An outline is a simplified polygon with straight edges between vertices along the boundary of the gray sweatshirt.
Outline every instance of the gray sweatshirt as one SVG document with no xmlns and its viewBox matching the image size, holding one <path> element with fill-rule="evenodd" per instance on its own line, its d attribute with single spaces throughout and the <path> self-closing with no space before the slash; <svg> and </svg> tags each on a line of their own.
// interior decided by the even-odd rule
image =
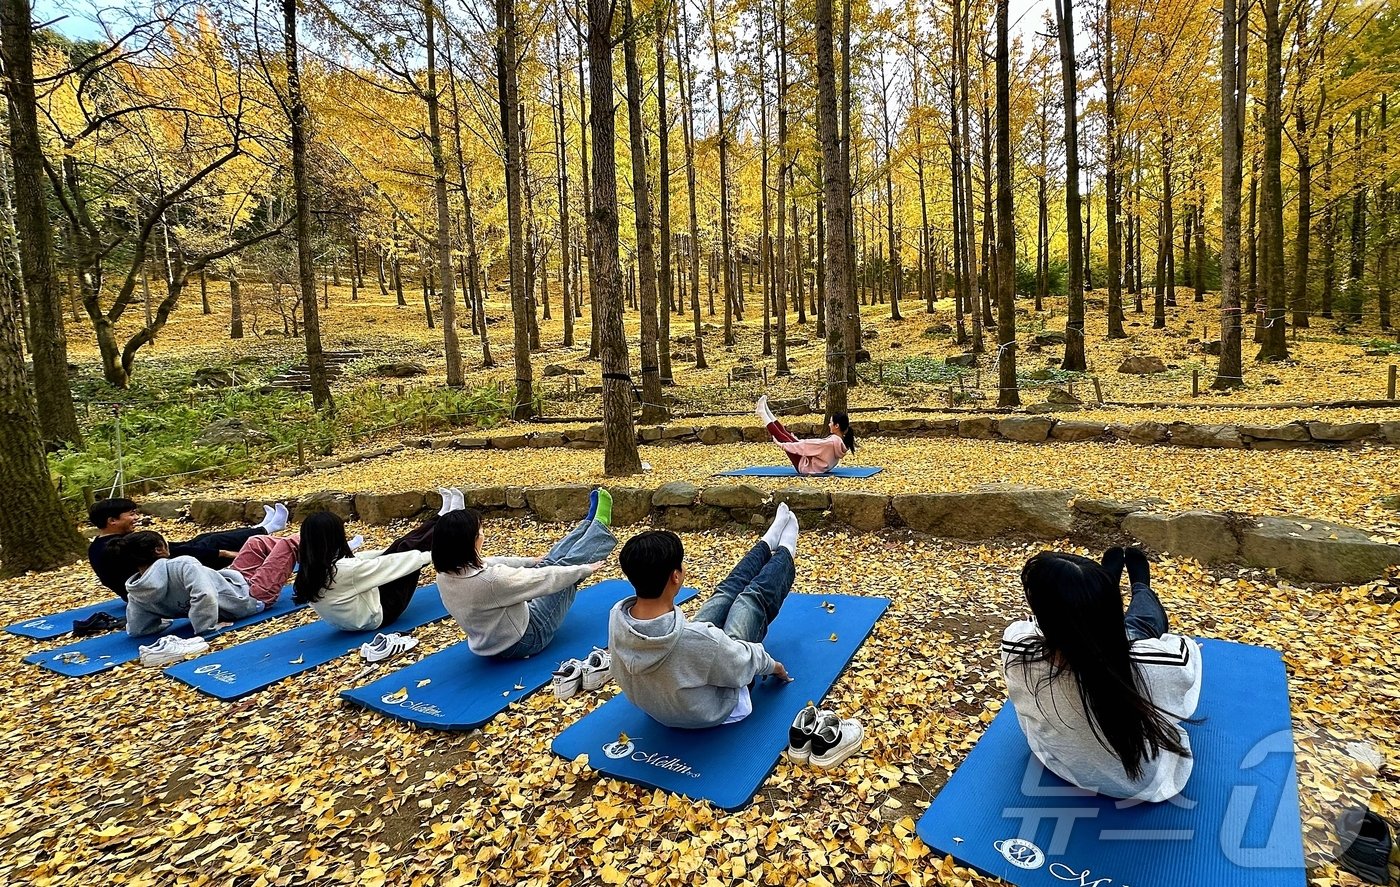
<svg viewBox="0 0 1400 887">
<path fill-rule="evenodd" d="M 492 656 L 507 650 L 524 636 L 529 620 L 529 601 L 559 592 L 584 580 L 594 572 L 587 566 L 534 566 L 536 559 L 527 557 L 486 557 L 481 569 L 468 568 L 461 573 L 438 573 L 438 586 L 444 606 L 466 633 L 469 650 L 479 655 Z"/>
<path fill-rule="evenodd" d="M 250 596 L 247 582 L 241 574 L 231 569 L 217 570 L 204 566 L 191 555 L 157 559 L 143 574 L 131 576 L 125 583 L 127 595 L 127 632 L 131 637 L 161 632 L 167 619 L 188 618 L 195 634 L 204 634 L 216 628 L 222 616 L 231 621 L 256 614 L 264 610 L 264 604 Z"/>
<path fill-rule="evenodd" d="M 611 654 L 611 673 L 630 702 L 664 725 L 676 728 L 705 728 L 723 724 L 735 708 L 741 688 L 748 686 L 756 676 L 772 674 L 776 663 L 759 643 L 735 640 L 714 625 L 704 622 L 688 622 L 680 609 L 651 620 L 634 620 L 630 611 L 637 598 L 631 596 L 612 607 L 609 620 L 609 646 Z"/>
</svg>

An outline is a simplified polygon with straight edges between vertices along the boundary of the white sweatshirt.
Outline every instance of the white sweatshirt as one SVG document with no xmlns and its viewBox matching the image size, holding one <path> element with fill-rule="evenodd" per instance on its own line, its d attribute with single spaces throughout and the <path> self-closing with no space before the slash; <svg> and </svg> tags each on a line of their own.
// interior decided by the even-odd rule
<svg viewBox="0 0 1400 887">
<path fill-rule="evenodd" d="M 1183 789 L 1192 771 L 1193 758 L 1165 751 L 1144 762 L 1139 780 L 1130 780 L 1119 757 L 1099 739 L 1081 702 L 1073 676 L 1065 672 L 1045 686 L 1051 667 L 1047 661 L 1031 661 L 1023 665 L 1022 653 L 1028 649 L 1027 642 L 1040 637 L 1039 627 L 1032 621 L 1019 621 L 1006 628 L 1001 647 L 1002 663 L 1009 696 L 1033 754 L 1052 772 L 1074 785 L 1106 796 L 1156 802 L 1173 797 Z M 1192 717 L 1199 699 L 1202 676 L 1202 656 L 1197 642 L 1173 633 L 1132 643 L 1130 655 L 1142 694 L 1171 718 L 1182 720 Z M 1177 730 L 1182 746 L 1190 752 L 1189 736 L 1177 723 Z"/>
<path fill-rule="evenodd" d="M 528 601 L 559 592 L 584 580 L 594 572 L 587 566 L 534 566 L 536 559 L 527 557 L 486 557 L 480 569 L 469 568 L 459 573 L 439 573 L 438 579 L 439 590 L 445 607 L 466 633 L 469 650 L 479 655 L 490 656 L 506 651 L 523 637 L 529 622 Z"/>
<path fill-rule="evenodd" d="M 377 587 L 430 565 L 432 560 L 430 552 L 410 551 L 384 554 L 382 550 L 370 550 L 337 561 L 334 579 L 311 606 L 323 620 L 344 631 L 360 631 L 381 628 L 383 619 L 383 611 Z"/>
</svg>

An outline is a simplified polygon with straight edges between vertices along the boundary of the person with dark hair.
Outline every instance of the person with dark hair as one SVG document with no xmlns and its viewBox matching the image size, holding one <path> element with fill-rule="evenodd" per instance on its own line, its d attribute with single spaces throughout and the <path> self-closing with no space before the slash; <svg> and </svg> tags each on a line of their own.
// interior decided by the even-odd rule
<svg viewBox="0 0 1400 887">
<path fill-rule="evenodd" d="M 784 503 L 763 538 L 744 556 L 690 621 L 674 604 L 684 580 L 683 545 L 677 534 L 662 530 L 640 533 L 625 544 L 619 556 L 620 566 L 637 593 L 615 605 L 609 616 L 609 639 L 613 676 L 631 702 L 665 726 L 697 729 L 737 722 L 753 712 L 748 687 L 757 676 L 774 675 L 785 681 L 791 679 L 783 665 L 764 649 L 762 642 L 796 578 L 794 557 L 799 528 L 795 517 Z"/>
<path fill-rule="evenodd" d="M 1077 555 L 1043 551 L 1026 562 L 1020 579 L 1034 617 L 1012 624 L 1004 633 L 1001 649 L 1004 675 L 1016 714 L 1033 753 L 1049 770 L 1079 787 L 1111 797 L 1157 802 L 1172 798 L 1183 789 L 1192 770 L 1191 742 L 1180 724 L 1194 714 L 1201 690 L 1202 668 L 1200 645 L 1187 638 L 1167 633 L 1167 614 L 1150 586 L 1149 564 L 1141 549 L 1110 548 L 1101 564 Z M 1130 579 L 1132 599 L 1125 614 L 1119 587 L 1125 562 Z"/>
<path fill-rule="evenodd" d="M 592 492 L 589 515 L 540 558 L 483 556 L 482 517 L 472 509 L 449 512 L 438 521 L 431 550 L 443 604 L 465 632 L 469 649 L 478 655 L 517 660 L 542 652 L 555 636 L 577 594 L 580 583 L 596 572 L 617 543 L 610 528 L 612 499 L 607 491 L 600 488 Z"/>
<path fill-rule="evenodd" d="M 757 406 L 757 413 L 775 443 L 784 450 L 799 474 L 811 476 L 828 472 L 837 466 L 841 458 L 856 450 L 855 437 L 847 414 L 843 412 L 833 414 L 829 423 L 829 436 L 802 441 L 784 427 L 768 405 L 767 396 L 760 396 Z"/>
<path fill-rule="evenodd" d="M 252 553 L 243 559 L 241 571 L 230 568 L 217 570 L 204 566 L 193 557 L 172 555 L 165 538 L 155 531 L 137 531 L 124 536 L 112 544 L 112 557 L 130 568 L 124 587 L 127 604 L 127 633 L 134 637 L 159 633 L 165 630 L 173 619 L 188 618 L 195 635 L 202 635 L 215 629 L 221 621 L 231 621 L 260 613 L 276 596 L 275 590 L 268 599 L 267 589 L 280 589 L 290 577 L 296 554 L 294 537 L 278 539 L 279 549 L 255 564 Z"/>
<path fill-rule="evenodd" d="M 362 631 L 384 627 L 399 618 L 407 608 L 417 588 L 422 569 L 432 562 L 431 547 L 439 517 L 464 508 L 462 492 L 452 489 L 443 491 L 443 504 L 438 516 L 431 518 L 384 549 L 355 552 L 355 540 L 347 539 L 344 520 L 332 512 L 315 512 L 301 523 L 300 565 L 294 585 L 294 601 L 310 605 L 323 620 L 344 631 Z"/>
<path fill-rule="evenodd" d="M 102 584 L 124 599 L 126 595 L 125 582 L 131 573 L 110 556 L 108 548 L 112 543 L 137 529 L 140 519 L 139 504 L 128 498 L 111 498 L 96 501 L 89 511 L 89 522 L 100 531 L 90 544 L 88 551 L 89 562 Z M 230 566 L 245 543 L 253 537 L 275 533 L 286 527 L 289 517 L 288 509 L 282 502 L 271 506 L 264 506 L 264 520 L 256 526 L 236 530 L 202 534 L 186 541 L 167 543 L 172 557 L 189 556 L 211 569 L 222 569 Z"/>
</svg>

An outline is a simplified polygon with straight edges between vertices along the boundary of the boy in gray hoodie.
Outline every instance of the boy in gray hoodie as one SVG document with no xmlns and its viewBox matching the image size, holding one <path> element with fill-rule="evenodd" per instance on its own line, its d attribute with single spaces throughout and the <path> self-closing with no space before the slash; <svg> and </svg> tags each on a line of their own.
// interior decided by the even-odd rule
<svg viewBox="0 0 1400 887">
<path fill-rule="evenodd" d="M 217 570 L 205 566 L 191 556 L 170 557 L 167 543 L 159 533 L 144 531 L 130 534 L 116 543 L 118 558 L 131 573 L 125 584 L 127 595 L 127 632 L 132 637 L 155 634 L 165 630 L 174 618 L 189 618 L 194 634 L 201 635 L 214 630 L 220 622 L 244 618 L 262 611 L 267 605 L 250 594 L 248 582 L 241 573 L 232 569 Z"/>
<path fill-rule="evenodd" d="M 648 531 L 630 539 L 619 555 L 620 566 L 638 594 L 617 603 L 609 615 L 611 674 L 631 702 L 665 726 L 696 729 L 737 722 L 753 712 L 748 687 L 757 676 L 771 675 L 791 681 L 782 663 L 771 657 L 761 643 L 794 582 L 797 520 L 784 503 L 764 537 L 745 555 L 690 622 L 674 603 L 684 580 L 683 547 L 679 537 L 668 531 Z"/>
</svg>

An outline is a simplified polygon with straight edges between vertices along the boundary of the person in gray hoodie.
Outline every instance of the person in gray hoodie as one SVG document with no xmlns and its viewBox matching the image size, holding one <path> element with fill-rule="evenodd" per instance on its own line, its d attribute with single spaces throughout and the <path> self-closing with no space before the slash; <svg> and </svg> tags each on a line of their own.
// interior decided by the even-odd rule
<svg viewBox="0 0 1400 887">
<path fill-rule="evenodd" d="M 785 668 L 761 644 L 794 582 L 798 521 L 784 503 L 764 537 L 743 557 L 690 622 L 674 603 L 684 580 L 683 546 L 678 536 L 668 531 L 643 532 L 625 543 L 619 557 L 620 566 L 638 594 L 616 603 L 609 616 L 609 638 L 612 675 L 629 701 L 668 727 L 698 729 L 740 721 L 753 711 L 748 686 L 759 676 L 773 675 L 784 681 L 791 680 Z"/>
<path fill-rule="evenodd" d="M 170 557 L 167 542 L 158 532 L 142 531 L 128 535 L 116 543 L 118 559 L 132 572 L 125 584 L 127 595 L 127 633 L 134 637 L 160 633 L 169 627 L 172 619 L 189 618 L 194 635 L 202 635 L 215 629 L 220 622 L 244 618 L 262 611 L 267 605 L 251 595 L 248 582 L 241 573 L 232 569 L 214 569 L 205 566 L 192 556 Z"/>
</svg>

